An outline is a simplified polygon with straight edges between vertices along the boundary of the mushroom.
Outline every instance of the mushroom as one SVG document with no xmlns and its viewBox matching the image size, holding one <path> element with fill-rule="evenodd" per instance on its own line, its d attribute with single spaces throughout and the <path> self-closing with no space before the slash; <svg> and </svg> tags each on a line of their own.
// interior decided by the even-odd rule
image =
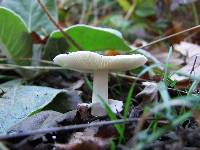
<svg viewBox="0 0 200 150">
<path fill-rule="evenodd" d="M 65 67 L 69 68 L 68 69 L 77 71 L 81 72 L 92 73 L 94 74 L 93 81 L 93 92 L 92 96 L 91 113 L 94 116 L 102 116 L 106 115 L 106 113 L 101 103 L 101 100 L 104 100 L 110 107 L 112 111 L 116 113 L 122 111 L 123 102 L 121 101 L 114 100 L 110 99 L 108 101 L 108 73 L 112 71 L 125 71 L 136 68 L 142 65 L 147 61 L 146 57 L 140 54 L 127 55 L 105 56 L 99 54 L 94 52 L 86 51 L 76 51 L 78 52 L 74 52 L 67 54 L 60 54 L 56 56 L 53 60 L 55 64 Z"/>
</svg>

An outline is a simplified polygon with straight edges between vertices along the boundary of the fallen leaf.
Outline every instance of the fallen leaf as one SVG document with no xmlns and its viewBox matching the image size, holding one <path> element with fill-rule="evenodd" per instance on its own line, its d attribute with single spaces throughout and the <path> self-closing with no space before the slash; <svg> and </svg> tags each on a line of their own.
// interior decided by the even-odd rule
<svg viewBox="0 0 200 150">
<path fill-rule="evenodd" d="M 158 99 L 158 87 L 157 87 L 158 85 L 156 83 L 152 82 L 143 82 L 143 84 L 145 87 L 141 92 L 137 94 L 135 98 L 136 98 L 136 100 L 141 102 L 143 105 L 150 102 L 154 100 L 155 101 L 159 100 Z"/>
<path fill-rule="evenodd" d="M 27 86 L 21 85 L 20 81 L 19 80 L 15 80 L 4 84 L 1 84 L 0 87 L 5 93 L 0 98 L 0 134 L 5 134 L 8 129 L 15 124 L 18 123 L 31 114 L 38 112 L 45 108 L 46 109 L 50 108 L 52 110 L 60 110 L 60 112 L 65 112 L 69 111 L 69 107 L 74 108 L 76 108 L 78 103 L 82 102 L 81 101 L 77 91 L 69 91 L 60 89 L 56 89 L 47 87 L 35 86 Z"/>
<path fill-rule="evenodd" d="M 173 34 L 176 33 L 181 32 L 183 30 L 182 23 L 175 21 L 173 21 L 166 31 L 164 35 L 164 36 L 168 36 Z M 171 39 L 168 39 L 169 42 L 173 44 L 175 43 L 179 43 L 186 37 L 182 34 L 176 36 L 169 38 Z"/>
<path fill-rule="evenodd" d="M 35 32 L 31 32 L 31 36 L 33 43 L 38 44 L 46 44 L 48 37 L 45 37 L 45 38 L 41 36 Z"/>
<path fill-rule="evenodd" d="M 198 0 L 172 0 L 172 2 L 170 8 L 172 11 L 178 8 L 179 6 L 184 5 L 195 2 L 196 1 Z"/>
<path fill-rule="evenodd" d="M 36 114 L 25 119 L 19 123 L 13 126 L 10 129 L 9 128 L 7 133 L 9 134 L 13 134 L 13 133 L 17 134 L 20 133 L 24 133 L 30 131 L 41 129 L 45 129 L 47 128 L 59 126 L 60 123 L 64 121 L 65 121 L 65 125 L 67 121 L 69 125 L 70 124 L 74 121 L 76 115 L 76 111 L 71 111 L 64 114 L 54 111 L 43 111 L 41 112 Z"/>
<path fill-rule="evenodd" d="M 110 140 L 105 138 L 103 139 L 104 138 L 95 137 L 96 132 L 97 134 L 98 128 L 99 127 L 89 127 L 91 128 L 87 128 L 82 132 L 77 132 L 72 135 L 68 143 L 69 144 L 56 144 L 56 149 L 59 150 L 86 150 L 90 149 L 95 150 L 101 150 L 108 149 L 109 147 Z"/>
<path fill-rule="evenodd" d="M 196 55 L 200 54 L 200 46 L 196 44 L 190 43 L 184 41 L 179 44 L 175 44 L 174 46 L 174 50 L 180 53 L 184 56 L 188 57 L 189 58 L 195 55 Z"/>
<path fill-rule="evenodd" d="M 178 72 L 183 73 L 189 76 L 191 75 L 196 77 L 200 76 L 200 55 L 196 55 L 198 56 L 193 56 L 190 58 L 189 59 L 187 65 L 186 65 L 180 69 L 179 68 Z M 177 74 L 173 74 L 171 77 L 171 79 L 178 81 L 176 82 L 181 82 L 189 79 L 190 78 L 186 76 L 182 76 Z"/>
<path fill-rule="evenodd" d="M 158 63 L 164 62 L 163 63 L 167 62 L 166 61 L 167 56 L 168 58 L 169 53 L 168 49 L 161 47 L 155 47 L 151 48 L 150 52 L 152 56 L 148 58 L 151 58 L 153 60 L 152 58 L 155 57 L 154 59 L 156 58 L 158 60 L 153 62 Z M 180 58 L 180 54 L 176 52 L 173 52 L 172 55 L 169 60 L 169 64 L 173 64 L 173 66 L 177 65 L 177 66 L 182 64 L 184 63 L 184 59 L 182 58 Z"/>
<path fill-rule="evenodd" d="M 179 54 L 175 53 L 174 52 L 169 60 L 169 64 L 173 64 L 173 68 L 175 65 L 175 67 L 180 65 L 184 63 L 184 59 L 179 57 Z M 156 52 L 158 53 L 154 52 L 153 51 L 154 56 L 159 60 L 162 62 L 165 62 L 167 57 L 168 57 L 169 53 L 170 52 Z"/>
</svg>

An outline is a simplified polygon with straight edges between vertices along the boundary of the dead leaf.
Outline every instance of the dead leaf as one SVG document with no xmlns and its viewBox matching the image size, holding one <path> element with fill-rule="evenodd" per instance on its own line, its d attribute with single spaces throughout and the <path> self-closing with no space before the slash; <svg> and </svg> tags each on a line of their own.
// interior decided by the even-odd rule
<svg viewBox="0 0 200 150">
<path fill-rule="evenodd" d="M 179 54 L 175 53 L 174 52 L 169 60 L 169 64 L 174 64 L 174 67 L 178 66 L 184 63 L 184 59 L 179 57 Z M 161 52 L 157 53 L 154 53 L 155 57 L 159 59 L 161 62 L 165 62 L 167 57 L 168 57 L 169 53 L 170 52 Z"/>
<path fill-rule="evenodd" d="M 164 36 L 168 36 L 173 34 L 176 33 L 183 31 L 182 23 L 175 21 L 173 21 L 166 31 L 164 35 Z M 180 34 L 180 35 L 175 36 L 167 40 L 172 44 L 177 43 L 180 43 L 185 37 L 185 35 L 184 34 Z"/>
<path fill-rule="evenodd" d="M 200 54 L 200 46 L 196 44 L 190 43 L 184 41 L 179 44 L 175 44 L 174 46 L 174 50 L 180 53 L 184 56 L 188 57 L 189 58 L 195 55 L 196 55 Z"/>
<path fill-rule="evenodd" d="M 28 131 L 31 131 L 41 129 L 45 129 L 47 128 L 59 126 L 59 125 L 61 122 L 65 122 L 65 124 L 68 124 L 72 123 L 75 118 L 76 115 L 76 111 L 71 111 L 64 114 L 58 112 L 52 111 L 43 111 L 39 113 L 29 117 L 25 119 L 21 122 L 15 125 L 9 129 L 7 133 L 10 134 L 16 133 L 14 134 L 20 133 L 24 133 Z"/>
<path fill-rule="evenodd" d="M 142 84 L 146 87 L 141 92 L 137 94 L 135 98 L 137 99 L 135 100 L 141 101 L 142 106 L 143 105 L 152 101 L 158 100 L 158 92 L 157 83 L 151 82 L 143 82 Z"/>
<path fill-rule="evenodd" d="M 155 57 L 161 62 L 165 63 L 167 58 L 169 54 L 169 50 L 165 48 L 161 47 L 155 47 L 151 49 L 151 54 Z M 172 66 L 176 66 L 174 65 L 178 66 L 184 63 L 184 59 L 180 57 L 180 53 L 176 52 L 173 52 L 172 55 L 169 60 L 169 64 L 175 64 Z"/>
<path fill-rule="evenodd" d="M 110 140 L 104 138 L 95 137 L 96 132 L 97 134 L 98 128 L 99 127 L 89 127 L 91 128 L 87 128 L 82 132 L 77 132 L 72 135 L 68 143 L 69 144 L 56 144 L 56 149 L 59 150 L 86 150 L 90 149 L 95 150 L 101 150 L 108 149 L 109 147 Z"/>
<path fill-rule="evenodd" d="M 188 64 L 180 69 L 179 68 L 178 72 L 183 73 L 189 76 L 191 75 L 196 77 L 200 76 L 200 55 L 195 56 L 191 57 L 188 61 Z M 181 82 L 189 79 L 189 77 L 179 75 L 175 74 L 171 76 L 171 79 L 178 81 L 176 82 Z"/>
<path fill-rule="evenodd" d="M 38 34 L 35 32 L 31 32 L 31 37 L 34 44 L 46 44 L 48 37 L 43 37 Z"/>
<path fill-rule="evenodd" d="M 91 116 L 91 105 L 88 103 L 80 103 L 79 105 L 78 103 L 78 108 L 77 108 L 80 119 L 84 121 L 88 120 Z"/>
<path fill-rule="evenodd" d="M 172 2 L 170 8 L 172 11 L 178 8 L 179 6 L 184 5 L 195 2 L 196 1 L 198 0 L 172 0 Z"/>
</svg>

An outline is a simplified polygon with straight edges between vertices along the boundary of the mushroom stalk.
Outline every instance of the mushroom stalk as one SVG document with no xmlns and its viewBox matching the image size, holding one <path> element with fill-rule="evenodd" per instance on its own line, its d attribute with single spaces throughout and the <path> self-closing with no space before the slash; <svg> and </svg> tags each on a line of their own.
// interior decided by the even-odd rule
<svg viewBox="0 0 200 150">
<path fill-rule="evenodd" d="M 101 100 L 103 99 L 108 105 L 108 70 L 103 70 L 99 71 L 95 71 L 94 73 L 93 84 L 93 89 L 92 102 L 93 106 L 91 111 L 92 115 L 97 116 L 104 116 L 106 113 L 102 105 L 101 104 Z M 102 99 L 100 99 L 101 96 Z"/>
</svg>

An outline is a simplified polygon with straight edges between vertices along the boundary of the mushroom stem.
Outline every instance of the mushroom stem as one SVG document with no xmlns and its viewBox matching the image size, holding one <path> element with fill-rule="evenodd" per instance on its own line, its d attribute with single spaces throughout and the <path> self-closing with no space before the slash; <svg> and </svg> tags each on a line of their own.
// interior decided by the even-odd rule
<svg viewBox="0 0 200 150">
<path fill-rule="evenodd" d="M 108 105 L 108 70 L 102 70 L 100 71 L 96 71 L 94 72 L 93 87 L 92 102 L 93 106 L 92 107 L 91 114 L 94 116 L 104 116 L 106 113 L 102 105 L 101 106 L 101 101 L 100 96 Z"/>
</svg>

